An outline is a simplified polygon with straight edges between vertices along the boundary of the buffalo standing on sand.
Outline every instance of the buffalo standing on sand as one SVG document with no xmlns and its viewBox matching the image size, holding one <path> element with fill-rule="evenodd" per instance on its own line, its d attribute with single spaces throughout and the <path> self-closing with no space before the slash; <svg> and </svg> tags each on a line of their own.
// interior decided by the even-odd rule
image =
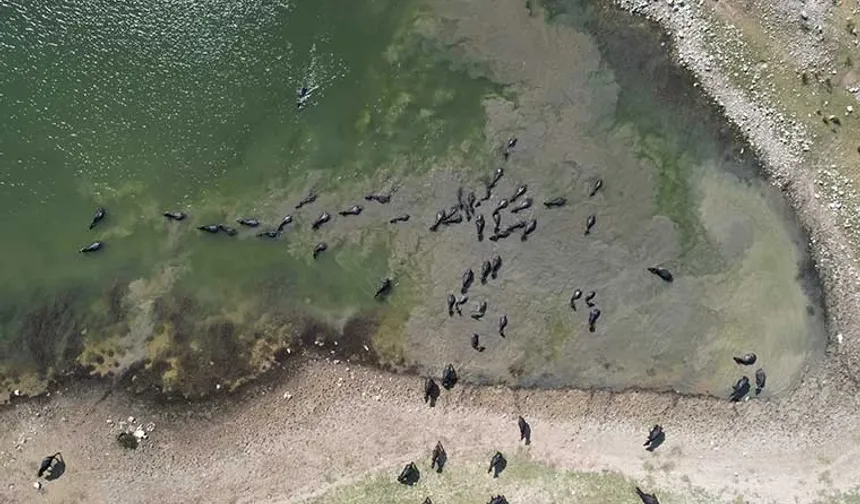
<svg viewBox="0 0 860 504">
<path fill-rule="evenodd" d="M 487 472 L 490 473 L 492 472 L 494 478 L 497 478 L 502 471 L 506 468 L 507 462 L 505 458 L 502 453 L 497 451 L 492 458 Z"/>
<path fill-rule="evenodd" d="M 531 441 L 531 429 L 529 424 L 525 420 L 522 416 L 518 416 L 518 425 L 521 437 L 519 441 L 525 441 L 525 445 L 530 445 Z"/>
<path fill-rule="evenodd" d="M 729 399 L 733 402 L 737 402 L 741 400 L 749 393 L 750 389 L 750 383 L 748 377 L 744 376 L 740 379 L 739 379 L 733 387 L 733 391 Z"/>
<path fill-rule="evenodd" d="M 63 473 L 65 469 L 65 464 L 61 453 L 57 452 L 44 458 L 41 462 L 37 473 L 37 477 L 44 477 L 48 480 L 53 480 L 59 478 Z"/>
<path fill-rule="evenodd" d="M 442 473 L 443 468 L 447 461 L 447 454 L 441 442 L 437 442 L 437 443 L 433 450 L 431 457 L 431 469 L 435 468 L 437 473 Z"/>
<path fill-rule="evenodd" d="M 430 406 L 433 407 L 440 394 L 440 390 L 438 385 L 436 383 L 432 378 L 426 378 L 424 386 L 424 399 L 425 403 L 429 403 Z"/>
<path fill-rule="evenodd" d="M 442 382 L 442 386 L 447 390 L 449 390 L 455 386 L 458 380 L 458 376 L 452 364 L 448 364 L 443 371 Z"/>
<path fill-rule="evenodd" d="M 650 431 L 647 439 L 644 445 L 648 451 L 652 451 L 658 447 L 665 439 L 665 434 L 661 425 L 655 425 Z"/>
<path fill-rule="evenodd" d="M 406 465 L 400 473 L 397 479 L 398 482 L 405 485 L 411 486 L 418 482 L 420 478 L 420 472 L 414 462 L 410 462 L 410 463 Z"/>
<path fill-rule="evenodd" d="M 639 488 L 640 487 L 635 487 L 635 491 L 644 504 L 659 504 L 659 502 L 655 495 L 646 493 Z"/>
</svg>

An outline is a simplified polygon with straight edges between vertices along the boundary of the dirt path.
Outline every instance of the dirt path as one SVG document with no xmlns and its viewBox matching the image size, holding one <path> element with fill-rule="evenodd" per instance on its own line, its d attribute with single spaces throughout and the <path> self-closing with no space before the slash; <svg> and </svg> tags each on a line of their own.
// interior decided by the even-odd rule
<svg viewBox="0 0 860 504">
<path fill-rule="evenodd" d="M 2 454 L 0 500 L 6 503 L 145 503 L 158 502 L 275 503 L 294 502 L 379 469 L 394 472 L 410 459 L 422 462 L 438 439 L 444 443 L 451 459 L 485 458 L 495 450 L 514 452 L 518 444 L 517 415 L 527 416 L 533 427 L 533 442 L 528 456 L 561 469 L 618 471 L 635 478 L 653 477 L 656 484 L 669 487 L 690 484 L 728 499 L 740 494 L 750 502 L 812 502 L 819 492 L 848 488 L 860 475 L 856 425 L 810 424 L 806 431 L 768 420 L 778 410 L 791 422 L 793 412 L 781 403 L 760 401 L 735 406 L 722 402 L 638 393 L 622 394 L 511 390 L 457 386 L 432 409 L 421 402 L 421 379 L 319 361 L 302 366 L 289 380 L 216 404 L 190 408 L 173 408 L 154 415 L 145 412 L 156 408 L 116 394 L 91 407 L 102 391 L 95 388 L 58 395 L 44 405 L 23 404 L 0 414 Z M 115 442 L 117 422 L 131 414 L 140 422 L 154 422 L 157 428 L 138 451 L 124 451 Z M 39 497 L 32 485 L 40 458 L 59 449 L 69 464 L 65 476 L 46 484 Z M 640 447 L 649 426 L 657 421 L 663 424 L 669 439 L 652 455 Z M 672 470 L 650 473 L 645 462 Z M 812 444 L 823 431 L 828 442 Z"/>
</svg>

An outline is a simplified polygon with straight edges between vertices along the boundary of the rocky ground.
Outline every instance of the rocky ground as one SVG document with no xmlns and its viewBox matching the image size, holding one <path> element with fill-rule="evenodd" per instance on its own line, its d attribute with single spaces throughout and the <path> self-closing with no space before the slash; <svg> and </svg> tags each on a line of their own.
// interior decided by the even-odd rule
<svg viewBox="0 0 860 504">
<path fill-rule="evenodd" d="M 439 439 L 447 448 L 452 472 L 474 463 L 480 465 L 497 449 L 516 459 L 531 460 L 577 471 L 618 471 L 657 490 L 687 491 L 693 488 L 732 502 L 811 502 L 828 492 L 851 487 L 858 477 L 858 426 L 848 418 L 816 414 L 781 401 L 756 401 L 735 405 L 726 402 L 635 392 L 621 394 L 575 391 L 537 391 L 458 386 L 442 395 L 434 409 L 422 402 L 422 382 L 419 378 L 390 375 L 346 364 L 314 360 L 289 373 L 288 378 L 206 406 L 160 408 L 116 394 L 100 402 L 102 388 L 89 386 L 64 391 L 47 400 L 22 404 L 3 413 L 2 454 L 0 499 L 6 503 L 131 503 L 172 502 L 281 503 L 302 501 L 362 478 L 364 474 L 381 471 L 393 478 L 404 463 L 415 460 L 427 479 L 435 477 L 429 469 L 428 454 Z M 60 450 L 68 466 L 63 476 L 38 490 L 32 487 L 40 458 Z M 124 450 L 114 440 L 131 415 L 134 425 L 155 426 L 136 451 Z M 668 440 L 652 454 L 640 445 L 651 425 L 660 421 Z M 532 424 L 533 442 L 529 448 L 520 448 L 516 416 L 525 416 Z M 497 482 L 480 480 L 474 483 L 494 490 L 510 484 L 503 475 Z M 433 495 L 434 502 L 460 502 L 453 496 Z M 415 502 L 423 490 L 418 483 Z"/>
</svg>

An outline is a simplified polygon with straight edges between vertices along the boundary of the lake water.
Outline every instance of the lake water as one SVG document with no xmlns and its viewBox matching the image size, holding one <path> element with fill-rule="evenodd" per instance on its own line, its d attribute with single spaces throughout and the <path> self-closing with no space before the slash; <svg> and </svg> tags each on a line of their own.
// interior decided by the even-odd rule
<svg viewBox="0 0 860 504">
<path fill-rule="evenodd" d="M 754 350 L 770 373 L 769 392 L 785 391 L 796 381 L 803 365 L 823 352 L 823 326 L 813 283 L 805 280 L 804 240 L 776 192 L 756 179 L 755 168 L 668 63 L 649 27 L 583 2 L 553 2 L 529 15 L 522 2 L 369 0 L 165 2 L 159 0 L 1 3 L 5 27 L 0 37 L 0 109 L 0 232 L 6 238 L 0 275 L 0 378 L 5 389 L 39 390 L 50 376 L 73 367 L 114 374 L 135 365 L 139 386 L 198 395 L 230 387 L 307 348 L 435 373 L 452 361 L 467 379 L 528 385 L 639 386 L 721 394 L 742 373 L 730 356 Z M 481 192 L 481 180 L 503 164 L 506 174 L 484 212 L 492 228 L 488 207 L 525 182 L 536 203 L 563 194 L 570 204 L 552 212 L 538 205 L 526 212 L 540 223 L 531 239 L 476 242 L 472 222 L 428 232 L 437 209 L 454 204 L 458 186 Z M 462 272 L 499 252 L 506 260 L 498 283 L 474 287 L 472 297 L 489 301 L 485 321 L 448 316 L 444 297 L 459 288 Z M 585 306 L 574 314 L 567 303 L 574 288 L 596 291 L 602 314 L 595 334 L 584 329 Z M 255 237 L 289 213 L 295 220 L 276 241 Z M 676 281 L 666 286 L 642 270 L 658 262 L 674 271 Z M 194 228 L 216 222 L 240 228 L 238 236 L 208 235 Z M 386 302 L 372 298 L 382 276 L 395 277 L 395 289 Z M 517 151 L 505 162 L 498 148 L 511 135 L 519 138 Z M 510 317 L 509 337 L 500 339 L 493 328 L 502 312 Z M 479 354 L 468 347 L 471 333 L 481 333 L 488 350 Z M 309 225 L 324 209 L 335 218 L 315 233 Z M 105 206 L 108 216 L 93 230 L 86 229 L 96 207 Z M 392 192 L 388 205 L 363 201 L 368 192 Z M 93 240 L 105 241 L 105 249 L 89 256 L 76 251 Z M 599 220 L 594 234 L 583 237 L 584 218 L 593 212 Z M 170 222 L 160 215 L 165 210 L 188 212 L 185 222 Z M 357 203 L 365 207 L 360 216 L 340 217 L 336 212 Z M 297 90 L 314 88 L 305 108 L 297 110 Z M 311 190 L 319 194 L 317 201 L 298 210 L 294 205 Z M 241 229 L 239 216 L 261 219 L 260 229 Z M 598 176 L 605 188 L 592 199 L 586 193 Z M 392 226 L 388 219 L 406 211 L 411 221 Z M 315 261 L 310 253 L 320 240 L 329 246 Z"/>
</svg>

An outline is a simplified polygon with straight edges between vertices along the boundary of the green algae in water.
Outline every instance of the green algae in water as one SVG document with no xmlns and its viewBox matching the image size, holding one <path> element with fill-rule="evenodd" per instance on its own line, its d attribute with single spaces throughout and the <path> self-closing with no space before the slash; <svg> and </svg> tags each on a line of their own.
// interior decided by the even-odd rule
<svg viewBox="0 0 860 504">
<path fill-rule="evenodd" d="M 422 14 L 413 2 L 380 1 L 271 3 L 241 7 L 232 0 L 175 11 L 143 0 L 129 4 L 60 2 L 47 11 L 11 10 L 4 34 L 2 69 L 11 76 L 0 89 L 5 98 L 0 109 L 9 120 L 0 125 L 0 233 L 17 243 L 4 258 L 17 267 L 0 270 L 2 309 L 0 336 L 12 349 L 31 308 L 67 297 L 75 328 L 92 344 L 140 329 L 124 327 L 117 315 L 128 317 L 154 302 L 193 298 L 196 316 L 231 319 L 236 333 L 249 334 L 261 310 L 317 312 L 334 318 L 359 310 L 376 310 L 371 297 L 381 277 L 389 274 L 390 253 L 383 240 L 367 239 L 355 244 L 342 237 L 329 237 L 331 249 L 316 261 L 309 260 L 315 237 L 291 229 L 279 240 L 267 243 L 244 231 L 236 238 L 200 235 L 195 226 L 221 222 L 234 226 L 236 217 L 258 217 L 271 227 L 292 212 L 300 229 L 319 214 L 320 206 L 297 212 L 292 207 L 310 183 L 347 206 L 367 188 L 367 181 L 417 173 L 450 156 L 479 159 L 484 153 L 482 98 L 496 88 L 449 65 L 432 52 L 414 29 Z M 296 91 L 303 86 L 319 86 L 305 110 L 296 111 Z M 64 357 L 40 356 L 46 366 L 70 361 L 78 344 L 54 349 Z M 98 256 L 82 256 L 75 251 L 96 238 L 108 244 Z M 96 206 L 106 206 L 109 217 L 93 231 L 85 229 Z M 387 334 L 396 334 L 407 308 L 397 305 L 400 318 L 383 315 Z M 166 222 L 160 213 L 178 209 L 190 214 L 185 222 Z M 134 280 L 144 281 L 147 290 L 139 300 L 124 287 Z M 33 359 L 16 351 L 3 355 L 23 363 Z M 117 37 L 113 27 L 122 27 L 123 37 Z"/>
</svg>

